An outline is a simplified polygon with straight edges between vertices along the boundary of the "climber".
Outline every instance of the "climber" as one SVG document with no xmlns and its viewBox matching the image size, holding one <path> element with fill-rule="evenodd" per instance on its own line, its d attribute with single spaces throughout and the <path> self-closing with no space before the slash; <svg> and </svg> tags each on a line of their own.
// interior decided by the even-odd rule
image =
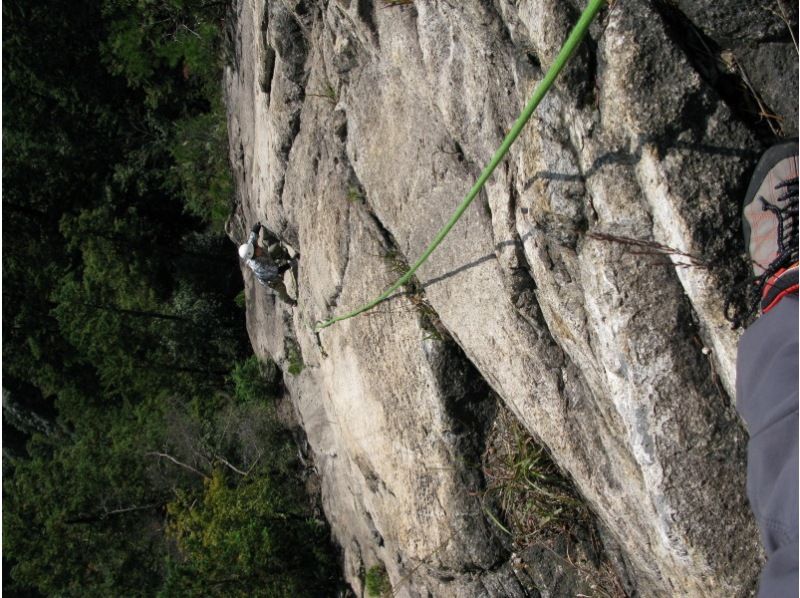
<svg viewBox="0 0 800 598">
<path fill-rule="evenodd" d="M 747 495 L 760 529 L 767 556 L 767 562 L 761 574 L 758 598 L 798 596 L 798 143 L 794 141 L 772 147 L 762 157 L 751 180 L 744 202 L 743 223 L 745 245 L 753 265 L 757 297 L 749 312 L 735 320 L 737 326 L 758 310 L 761 314 L 740 339 L 737 361 L 737 408 L 749 428 L 747 476 Z"/>
<path fill-rule="evenodd" d="M 253 272 L 257 280 L 264 286 L 273 289 L 286 304 L 296 305 L 296 301 L 289 296 L 283 280 L 283 273 L 296 265 L 298 256 L 290 257 L 287 250 L 278 238 L 260 223 L 254 224 L 247 242 L 239 246 L 238 252 L 240 257 Z M 262 248 L 258 242 L 259 232 L 263 230 L 266 249 Z"/>
</svg>

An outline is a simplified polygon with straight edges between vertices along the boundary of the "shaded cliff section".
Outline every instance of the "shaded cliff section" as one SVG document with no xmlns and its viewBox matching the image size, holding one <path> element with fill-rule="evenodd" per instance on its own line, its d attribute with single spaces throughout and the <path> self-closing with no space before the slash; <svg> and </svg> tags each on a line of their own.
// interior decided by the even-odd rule
<svg viewBox="0 0 800 598">
<path fill-rule="evenodd" d="M 726 288 L 746 271 L 739 240 L 739 201 L 760 151 L 780 136 L 797 134 L 797 78 L 796 9 L 786 4 L 620 0 L 606 11 L 481 195 L 418 275 L 419 283 L 365 315 L 313 334 L 313 323 L 359 306 L 394 280 L 393 260 L 414 261 L 479 174 L 557 51 L 582 7 L 570 2 L 411 2 L 397 6 L 361 1 L 240 0 L 235 7 L 232 62 L 226 74 L 231 156 L 240 200 L 228 232 L 237 243 L 258 219 L 299 250 L 298 307 L 288 308 L 245 275 L 250 336 L 257 354 L 281 363 L 297 419 L 305 430 L 320 478 L 323 506 L 344 556 L 344 575 L 356 592 L 363 589 L 363 572 L 378 563 L 385 567 L 396 593 L 409 596 L 558 595 L 547 575 L 538 575 L 534 590 L 515 567 L 513 550 L 496 533 L 481 503 L 482 475 L 475 465 L 492 418 L 490 389 L 575 482 L 615 549 L 629 595 L 750 595 L 764 555 L 744 495 L 746 432 L 733 407 L 737 334 L 722 318 Z"/>
</svg>

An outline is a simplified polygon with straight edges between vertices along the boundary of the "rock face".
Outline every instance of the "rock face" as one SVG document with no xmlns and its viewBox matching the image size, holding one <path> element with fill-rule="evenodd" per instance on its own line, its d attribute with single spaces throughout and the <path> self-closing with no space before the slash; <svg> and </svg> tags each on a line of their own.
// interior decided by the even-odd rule
<svg viewBox="0 0 800 598">
<path fill-rule="evenodd" d="M 763 556 L 744 493 L 746 432 L 733 406 L 737 335 L 723 319 L 723 302 L 733 277 L 744 273 L 739 236 L 739 201 L 759 153 L 775 134 L 751 109 L 756 102 L 783 119 L 783 133 L 797 135 L 796 89 L 797 57 L 786 22 L 797 24 L 791 7 L 775 3 L 783 12 L 736 0 L 721 2 L 618 0 L 601 14 L 586 40 L 481 194 L 418 274 L 421 289 L 400 294 L 366 314 L 314 334 L 313 323 L 360 306 L 398 278 L 397 267 L 418 257 L 488 162 L 579 15 L 583 3 L 545 0 L 386 3 L 369 0 L 238 0 L 232 25 L 232 65 L 225 71 L 232 159 L 240 200 L 228 232 L 237 243 L 258 219 L 300 251 L 297 307 L 282 304 L 245 273 L 250 335 L 256 352 L 300 373 L 285 375 L 286 386 L 313 451 L 327 517 L 344 555 L 346 581 L 361 592 L 363 570 L 383 562 L 398 596 L 526 595 L 513 569 L 507 545 L 495 537 L 480 504 L 481 475 L 473 465 L 482 448 L 491 388 L 572 479 L 620 551 L 637 592 L 644 596 L 745 596 L 753 592 Z M 757 65 L 778 63 L 786 66 L 773 74 Z"/>
</svg>

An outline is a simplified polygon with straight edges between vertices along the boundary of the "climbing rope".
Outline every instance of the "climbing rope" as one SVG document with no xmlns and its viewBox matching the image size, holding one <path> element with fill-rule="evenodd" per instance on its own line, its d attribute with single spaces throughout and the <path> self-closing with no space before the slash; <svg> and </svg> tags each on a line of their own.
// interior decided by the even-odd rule
<svg viewBox="0 0 800 598">
<path fill-rule="evenodd" d="M 589 27 L 606 0 L 591 0 L 566 41 L 559 52 L 553 64 L 535 90 L 531 98 L 498 149 L 473 186 L 446 224 L 445 224 L 419 258 L 402 277 L 377 298 L 353 311 L 317 324 L 314 331 L 321 330 L 337 322 L 348 319 L 367 311 L 385 300 L 395 291 L 410 280 L 416 271 L 428 258 L 447 235 L 477 195 L 517 138 L 539 104 L 549 90 L 555 80 L 584 37 Z"/>
</svg>

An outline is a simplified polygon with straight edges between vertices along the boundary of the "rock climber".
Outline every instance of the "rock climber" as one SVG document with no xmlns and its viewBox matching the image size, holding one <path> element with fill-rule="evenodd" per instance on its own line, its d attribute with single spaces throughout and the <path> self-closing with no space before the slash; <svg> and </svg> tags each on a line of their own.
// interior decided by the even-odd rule
<svg viewBox="0 0 800 598">
<path fill-rule="evenodd" d="M 774 146 L 765 152 L 756 168 L 744 200 L 743 223 L 745 245 L 752 263 L 757 297 L 748 313 L 738 319 L 737 325 L 758 311 L 759 316 L 740 338 L 737 361 L 737 408 L 747 424 L 749 432 L 747 475 L 747 496 L 760 529 L 768 559 L 760 577 L 759 598 L 798 596 L 798 143 L 794 141 Z"/>
<path fill-rule="evenodd" d="M 295 266 L 298 256 L 291 257 L 285 247 L 275 234 L 274 235 L 259 222 L 253 226 L 247 242 L 239 246 L 238 252 L 240 257 L 252 271 L 260 284 L 273 290 L 287 304 L 296 305 L 296 301 L 289 296 L 283 280 L 283 275 L 286 271 Z M 264 233 L 264 242 L 266 249 L 258 244 L 259 233 L 262 229 Z"/>
</svg>

